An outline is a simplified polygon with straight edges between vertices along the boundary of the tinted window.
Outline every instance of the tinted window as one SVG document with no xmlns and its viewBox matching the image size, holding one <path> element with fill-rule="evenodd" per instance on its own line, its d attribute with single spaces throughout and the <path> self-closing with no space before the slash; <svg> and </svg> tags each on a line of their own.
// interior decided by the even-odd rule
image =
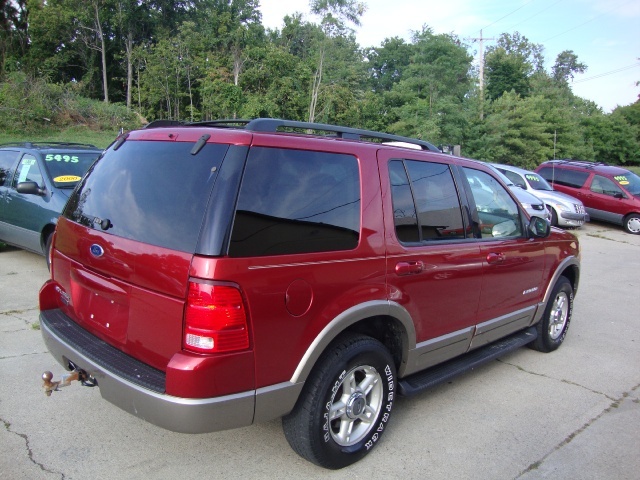
<svg viewBox="0 0 640 480">
<path fill-rule="evenodd" d="M 45 165 L 55 186 L 61 188 L 74 188 L 87 171 L 91 165 L 100 154 L 100 152 L 84 153 L 43 152 L 42 156 Z"/>
<path fill-rule="evenodd" d="M 392 196 L 396 233 L 400 241 L 407 242 L 424 241 L 450 239 L 462 239 L 466 237 L 458 195 L 452 175 L 448 165 L 435 163 L 404 160 L 390 161 L 390 173 L 392 188 Z"/>
<path fill-rule="evenodd" d="M 0 151 L 0 186 L 3 186 L 7 180 L 10 174 L 11 169 L 19 155 L 19 152 L 15 151 L 8 151 Z"/>
<path fill-rule="evenodd" d="M 109 150 L 101 159 L 97 161 L 70 200 L 63 213 L 65 217 L 89 227 L 100 229 L 100 222 L 108 220 L 111 226 L 107 229 L 108 233 L 150 244 L 181 251 L 194 252 L 211 189 L 228 145 L 207 144 L 196 156 L 189 153 L 194 144 L 183 142 L 127 141 L 117 151 Z"/>
<path fill-rule="evenodd" d="M 476 206 L 480 223 L 480 230 L 483 238 L 503 237 L 508 236 L 520 236 L 522 232 L 518 206 L 501 184 L 494 178 L 486 172 L 469 168 L 463 168 L 471 189 Z"/>
<path fill-rule="evenodd" d="M 356 158 L 350 155 L 270 148 L 251 148 L 240 191 L 229 251 L 230 256 L 239 257 L 302 253 L 355 249 L 359 241 L 360 219 L 360 189 L 358 164 Z"/>
<path fill-rule="evenodd" d="M 512 183 L 525 189 L 527 189 L 526 183 L 522 177 L 518 174 L 514 172 L 508 170 L 498 169 L 501 173 L 505 175 Z"/>
<path fill-rule="evenodd" d="M 19 182 L 34 182 L 43 187 L 43 179 L 41 171 L 34 156 L 29 154 L 25 154 L 18 165 L 17 173 L 14 177 L 12 186 L 15 188 Z"/>
<path fill-rule="evenodd" d="M 594 192 L 611 196 L 620 195 L 625 196 L 622 190 L 611 180 L 605 177 L 599 175 L 595 175 L 591 183 L 590 190 Z"/>
<path fill-rule="evenodd" d="M 562 185 L 575 188 L 581 188 L 589 176 L 589 172 L 549 167 L 543 167 L 538 172 L 545 180 Z"/>
</svg>

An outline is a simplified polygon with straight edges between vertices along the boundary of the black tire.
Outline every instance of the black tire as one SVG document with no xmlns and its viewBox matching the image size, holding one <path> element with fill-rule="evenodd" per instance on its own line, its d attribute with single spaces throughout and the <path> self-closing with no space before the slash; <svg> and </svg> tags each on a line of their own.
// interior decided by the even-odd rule
<svg viewBox="0 0 640 480">
<path fill-rule="evenodd" d="M 555 209 L 551 207 L 550 209 L 551 219 L 550 218 L 551 226 L 557 227 L 558 225 L 558 215 Z"/>
<path fill-rule="evenodd" d="M 48 235 L 48 236 L 45 242 L 45 250 L 44 250 L 46 261 L 47 267 L 50 272 L 51 268 L 51 255 L 53 236 L 54 236 L 53 232 Z"/>
<path fill-rule="evenodd" d="M 283 429 L 288 442 L 295 452 L 312 463 L 328 469 L 339 469 L 358 461 L 374 447 L 387 427 L 394 401 L 396 386 L 396 369 L 390 353 L 379 341 L 364 335 L 347 334 L 341 337 L 324 352 L 307 381 L 292 412 L 283 418 Z M 341 425 L 345 429 L 350 428 L 350 434 L 340 429 Z"/>
<path fill-rule="evenodd" d="M 572 317 L 574 294 L 572 285 L 566 277 L 560 277 L 553 289 L 550 297 L 545 309 L 543 317 L 536 327 L 538 335 L 535 341 L 529 344 L 532 349 L 546 353 L 556 350 L 563 342 L 566 336 L 570 323 Z"/>
<path fill-rule="evenodd" d="M 633 213 L 628 215 L 624 218 L 624 222 L 623 227 L 626 232 L 632 234 L 640 234 L 640 214 Z"/>
</svg>

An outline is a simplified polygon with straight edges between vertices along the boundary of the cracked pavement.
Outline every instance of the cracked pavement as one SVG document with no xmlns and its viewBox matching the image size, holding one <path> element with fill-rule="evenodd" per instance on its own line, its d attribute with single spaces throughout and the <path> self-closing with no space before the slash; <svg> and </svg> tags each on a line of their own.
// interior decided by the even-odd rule
<svg viewBox="0 0 640 480">
<path fill-rule="evenodd" d="M 165 479 L 206 477 L 231 479 L 294 478 L 387 478 L 527 480 L 548 479 L 594 480 L 599 479 L 636 480 L 640 469 L 640 326 L 639 306 L 640 236 L 629 235 L 614 227 L 592 223 L 575 232 L 582 242 L 582 273 L 571 326 L 566 341 L 557 352 L 543 354 L 523 348 L 423 394 L 397 400 L 389 430 L 371 455 L 355 465 L 336 472 L 322 470 L 300 459 L 286 444 L 279 420 L 236 430 L 199 435 L 183 435 L 159 429 L 125 413 L 100 398 L 99 388 L 84 388 L 76 383 L 45 397 L 40 378 L 45 369 L 53 372 L 56 380 L 65 371 L 49 356 L 38 329 L 37 292 L 48 276 L 44 258 L 9 247 L 0 248 L 0 474 L 0 479 Z"/>
</svg>

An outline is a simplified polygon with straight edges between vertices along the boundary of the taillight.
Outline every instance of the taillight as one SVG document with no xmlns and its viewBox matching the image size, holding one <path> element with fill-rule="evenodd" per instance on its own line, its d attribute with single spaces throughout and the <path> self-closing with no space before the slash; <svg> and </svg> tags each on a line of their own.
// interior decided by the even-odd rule
<svg viewBox="0 0 640 480">
<path fill-rule="evenodd" d="M 244 350 L 249 347 L 249 337 L 246 313 L 240 292 L 236 287 L 190 282 L 185 317 L 184 335 L 183 340 L 185 349 L 201 353 L 217 353 Z"/>
</svg>

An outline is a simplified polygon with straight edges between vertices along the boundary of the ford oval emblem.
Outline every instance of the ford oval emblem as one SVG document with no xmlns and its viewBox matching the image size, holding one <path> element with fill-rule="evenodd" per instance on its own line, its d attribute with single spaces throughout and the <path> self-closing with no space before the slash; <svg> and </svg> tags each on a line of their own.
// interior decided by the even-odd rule
<svg viewBox="0 0 640 480">
<path fill-rule="evenodd" d="M 100 257 L 104 254 L 104 250 L 103 249 L 100 245 L 96 244 L 92 244 L 90 248 L 90 253 L 95 257 Z"/>
</svg>

